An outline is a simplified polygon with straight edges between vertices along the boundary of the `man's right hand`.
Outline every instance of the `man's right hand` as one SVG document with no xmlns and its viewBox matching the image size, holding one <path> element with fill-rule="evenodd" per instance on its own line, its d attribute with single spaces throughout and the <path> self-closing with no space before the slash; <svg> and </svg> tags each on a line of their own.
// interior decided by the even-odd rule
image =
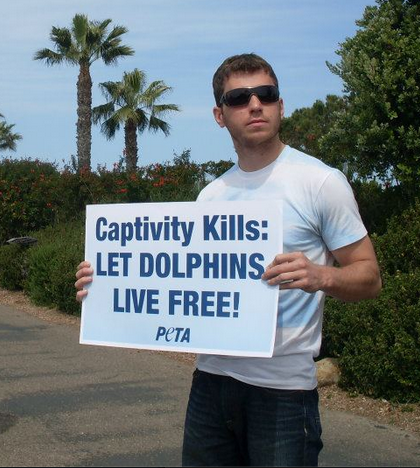
<svg viewBox="0 0 420 468">
<path fill-rule="evenodd" d="M 93 270 L 90 263 L 86 261 L 84 261 L 79 264 L 77 268 L 76 275 L 77 281 L 75 282 L 75 286 L 77 290 L 76 296 L 76 300 L 80 302 L 87 296 L 88 290 L 84 289 L 86 285 L 90 284 L 92 281 Z"/>
</svg>

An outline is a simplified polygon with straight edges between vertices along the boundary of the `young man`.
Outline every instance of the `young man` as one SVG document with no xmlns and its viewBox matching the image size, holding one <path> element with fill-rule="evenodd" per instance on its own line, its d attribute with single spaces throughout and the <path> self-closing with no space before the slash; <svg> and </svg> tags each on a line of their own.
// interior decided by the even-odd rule
<svg viewBox="0 0 420 468">
<path fill-rule="evenodd" d="M 250 358 L 208 355 L 199 356 L 193 378 L 185 425 L 183 452 L 183 466 L 257 465 L 262 466 L 315 466 L 322 447 L 314 357 L 318 355 L 321 342 L 322 314 L 325 294 L 347 301 L 356 301 L 374 297 L 380 292 L 381 280 L 373 248 L 361 219 L 350 187 L 342 173 L 305 154 L 291 148 L 280 141 L 279 130 L 283 112 L 283 103 L 279 95 L 277 78 L 269 64 L 256 54 L 245 54 L 227 58 L 214 74 L 213 83 L 216 106 L 213 111 L 216 122 L 230 132 L 238 157 L 238 163 L 201 192 L 197 201 L 222 200 L 261 200 L 261 210 L 266 199 L 283 200 L 284 253 L 276 256 L 261 278 L 280 289 L 277 332 L 273 358 Z M 76 284 L 79 301 L 87 294 L 82 288 L 91 281 L 92 270 L 84 261 L 79 267 Z M 332 266 L 335 259 L 339 267 Z"/>
</svg>

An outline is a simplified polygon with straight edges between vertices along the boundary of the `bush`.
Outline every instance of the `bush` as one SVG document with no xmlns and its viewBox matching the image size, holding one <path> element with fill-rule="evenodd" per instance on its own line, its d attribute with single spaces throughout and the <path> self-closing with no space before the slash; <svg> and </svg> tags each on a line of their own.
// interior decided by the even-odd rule
<svg viewBox="0 0 420 468">
<path fill-rule="evenodd" d="M 324 353 L 339 358 L 342 373 L 340 385 L 347 389 L 353 389 L 365 395 L 401 402 L 409 402 L 420 401 L 420 268 L 410 273 L 400 273 L 393 275 L 384 275 L 384 287 L 379 299 L 354 303 L 342 303 L 336 300 L 329 299 L 325 312 L 326 324 L 324 331 Z"/>
<path fill-rule="evenodd" d="M 51 164 L 29 159 L 19 160 L 2 159 L 0 163 L 0 245 L 12 237 L 27 235 L 29 231 L 40 229 L 54 222 L 57 210 L 61 197 L 57 190 L 60 175 L 55 166 Z"/>
<path fill-rule="evenodd" d="M 27 272 L 27 247 L 15 244 L 9 245 L 0 246 L 0 287 L 10 290 L 22 290 L 24 287 L 24 283 Z"/>
<path fill-rule="evenodd" d="M 63 312 L 74 314 L 80 313 L 80 307 L 75 298 L 75 273 L 77 266 L 83 258 L 84 246 L 84 224 L 80 221 L 50 227 L 41 232 L 37 233 L 38 239 L 38 244 L 30 249 L 28 255 L 28 262 L 29 268 L 28 277 L 25 283 L 25 289 L 29 297 L 35 304 L 59 308 Z"/>
<path fill-rule="evenodd" d="M 394 217 L 389 221 L 387 232 L 382 236 L 373 238 L 378 259 L 380 265 L 382 270 L 392 275 L 398 272 L 408 272 L 413 271 L 420 266 L 420 201 L 418 198 L 411 206 L 399 215 Z"/>
<path fill-rule="evenodd" d="M 402 402 L 420 401 L 420 203 L 417 199 L 411 207 L 389 221 L 386 233 L 381 236 L 372 236 L 383 276 L 383 289 L 378 299 L 356 303 L 344 303 L 327 297 L 324 315 L 324 332 L 321 355 L 339 357 L 342 374 L 340 385 L 348 389 L 354 389 L 369 396 L 379 397 Z"/>
</svg>

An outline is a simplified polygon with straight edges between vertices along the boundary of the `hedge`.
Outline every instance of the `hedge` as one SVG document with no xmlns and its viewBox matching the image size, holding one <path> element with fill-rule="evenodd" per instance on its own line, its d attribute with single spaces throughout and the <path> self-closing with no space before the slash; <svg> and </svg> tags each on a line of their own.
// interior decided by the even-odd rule
<svg viewBox="0 0 420 468">
<path fill-rule="evenodd" d="M 327 297 L 324 315 L 324 330 L 322 354 L 340 358 L 340 366 L 342 373 L 340 385 L 347 389 L 351 388 L 367 395 L 402 402 L 420 401 L 420 203 L 417 199 L 411 207 L 389 221 L 386 233 L 382 236 L 372 236 L 382 273 L 383 290 L 377 299 L 355 303 L 344 303 Z"/>
</svg>

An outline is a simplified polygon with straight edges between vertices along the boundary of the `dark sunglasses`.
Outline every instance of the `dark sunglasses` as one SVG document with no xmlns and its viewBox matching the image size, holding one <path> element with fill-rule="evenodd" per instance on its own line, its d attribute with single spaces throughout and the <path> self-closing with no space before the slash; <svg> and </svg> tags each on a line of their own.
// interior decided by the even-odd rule
<svg viewBox="0 0 420 468">
<path fill-rule="evenodd" d="M 219 107 L 223 104 L 234 107 L 235 106 L 241 106 L 249 103 L 249 101 L 252 95 L 256 95 L 261 103 L 273 103 L 279 100 L 279 90 L 277 86 L 273 85 L 263 85 L 258 87 L 250 88 L 239 88 L 231 90 L 227 92 L 221 97 Z"/>
</svg>

